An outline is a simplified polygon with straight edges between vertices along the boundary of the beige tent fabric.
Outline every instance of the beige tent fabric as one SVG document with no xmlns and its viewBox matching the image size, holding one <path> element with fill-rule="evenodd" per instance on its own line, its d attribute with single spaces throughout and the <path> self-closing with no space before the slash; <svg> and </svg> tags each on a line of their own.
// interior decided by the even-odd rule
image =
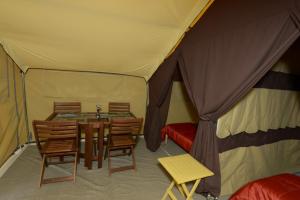
<svg viewBox="0 0 300 200">
<path fill-rule="evenodd" d="M 124 1 L 120 0 L 103 1 L 93 0 L 78 0 L 28 1 L 11 0 L 0 2 L 0 41 L 8 52 L 21 68 L 25 71 L 29 68 L 61 69 L 70 70 L 104 72 L 126 74 L 149 78 L 197 16 L 210 1 L 206 0 L 161 0 L 157 1 L 139 0 Z"/>
<path fill-rule="evenodd" d="M 275 129 L 289 127 L 294 128 L 292 127 L 300 126 L 300 102 L 299 100 L 300 92 L 292 91 L 268 89 L 254 89 L 232 109 L 220 118 L 219 118 L 217 126 L 217 136 L 220 138 L 224 138 L 231 135 L 237 134 L 242 132 L 253 133 L 257 132 L 259 130 L 266 131 L 269 129 Z"/>
<path fill-rule="evenodd" d="M 297 64 L 291 64 L 286 61 L 283 59 L 280 60 L 276 63 L 272 69 L 272 71 L 280 72 L 289 74 L 293 74 L 300 75 L 300 70 Z"/>
<path fill-rule="evenodd" d="M 182 82 L 173 82 L 170 104 L 167 120 L 167 124 L 173 123 L 192 122 L 198 122 L 198 120 L 197 113 L 190 100 L 186 92 L 185 87 Z"/>
<path fill-rule="evenodd" d="M 250 181 L 260 178 L 269 176 L 280 173 L 289 172 L 298 172 L 300 167 L 300 150 L 299 148 L 300 144 L 300 140 L 284 140 L 274 143 L 265 145 L 258 147 L 242 147 L 231 150 L 220 154 L 221 183 L 221 195 L 231 194 L 243 185 Z"/>
<path fill-rule="evenodd" d="M 19 145 L 23 144 L 27 142 L 27 132 L 25 126 L 25 120 L 23 98 L 22 79 L 19 68 L 15 64 L 10 57 L 9 58 L 1 46 L 0 48 L 0 74 L 1 72 L 0 81 L 0 144 L 0 167 L 4 163 L 17 147 L 19 141 Z M 14 92 L 16 87 L 16 93 Z M 18 110 L 16 109 L 18 106 Z"/>
<path fill-rule="evenodd" d="M 26 75 L 26 88 L 28 115 L 30 126 L 30 130 L 32 131 L 31 121 L 37 119 L 44 120 L 53 112 L 53 101 L 80 101 L 82 104 L 82 112 L 96 112 L 96 105 L 101 104 L 103 111 L 108 111 L 108 101 L 126 102 L 130 102 L 131 106 L 131 111 L 138 117 L 144 117 L 146 108 L 146 83 L 144 79 L 136 77 L 97 73 L 57 71 L 49 70 L 30 69 Z"/>
</svg>

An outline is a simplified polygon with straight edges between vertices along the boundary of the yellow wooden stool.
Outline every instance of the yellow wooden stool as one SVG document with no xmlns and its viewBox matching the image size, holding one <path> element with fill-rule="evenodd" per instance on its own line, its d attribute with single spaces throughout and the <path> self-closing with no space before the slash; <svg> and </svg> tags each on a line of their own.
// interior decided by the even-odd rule
<svg viewBox="0 0 300 200">
<path fill-rule="evenodd" d="M 161 200 L 165 200 L 167 198 L 168 194 L 172 200 L 176 200 L 177 199 L 172 191 L 173 186 L 176 184 L 180 192 L 185 198 L 186 195 L 186 200 L 192 199 L 192 196 L 200 182 L 201 178 L 203 178 L 214 175 L 214 173 L 200 163 L 189 154 L 184 154 L 182 155 L 172 156 L 160 158 L 158 160 L 161 164 L 166 170 L 172 176 L 173 180 Z M 196 181 L 195 182 L 191 190 L 189 192 L 185 184 L 192 181 Z"/>
</svg>

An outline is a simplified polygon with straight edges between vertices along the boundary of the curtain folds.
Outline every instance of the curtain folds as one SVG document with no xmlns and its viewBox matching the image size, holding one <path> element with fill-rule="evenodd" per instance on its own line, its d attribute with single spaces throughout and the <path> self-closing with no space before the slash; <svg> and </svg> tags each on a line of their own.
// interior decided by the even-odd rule
<svg viewBox="0 0 300 200">
<path fill-rule="evenodd" d="M 218 140 L 216 136 L 216 123 L 210 120 L 200 120 L 198 124 L 197 133 L 190 153 L 198 160 L 202 163 L 206 163 L 204 165 L 214 172 L 214 176 L 209 179 L 205 178 L 201 180 L 200 185 L 197 190 L 197 192 L 202 193 L 209 192 L 216 195 L 220 193 L 220 186 L 221 182 L 220 167 L 219 157 L 218 144 Z"/>
</svg>

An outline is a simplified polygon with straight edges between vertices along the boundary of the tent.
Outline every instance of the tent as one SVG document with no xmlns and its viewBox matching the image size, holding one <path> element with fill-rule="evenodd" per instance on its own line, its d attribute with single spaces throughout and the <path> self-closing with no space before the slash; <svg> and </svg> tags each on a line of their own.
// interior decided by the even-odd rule
<svg viewBox="0 0 300 200">
<path fill-rule="evenodd" d="M 191 152 L 191 154 L 215 172 L 215 176 L 207 178 L 198 189 L 198 192 L 209 192 L 218 197 L 221 190 L 221 179 L 219 155 L 220 151 L 220 142 L 216 136 L 217 120 L 228 111 L 249 92 L 252 87 L 264 76 L 286 51 L 299 37 L 300 1 L 284 1 L 280 0 L 272 1 L 245 1 L 229 0 L 227 1 L 216 1 L 192 29 L 186 35 L 176 50 L 158 69 L 149 81 L 149 103 L 144 133 L 149 149 L 154 151 L 160 146 L 160 130 L 166 121 L 172 86 L 173 75 L 179 68 L 189 97 L 196 108 L 199 118 L 197 133 Z M 246 146 L 247 138 L 241 138 L 239 145 Z M 299 135 L 294 134 L 293 138 L 299 140 Z M 296 55 L 299 49 L 294 48 Z M 268 140 L 263 140 L 265 145 Z M 253 141 L 252 145 L 258 145 Z"/>
<path fill-rule="evenodd" d="M 216 176 L 206 180 L 198 191 L 207 191 L 217 196 L 220 192 L 220 183 L 218 147 L 215 135 L 215 121 L 230 109 L 254 86 L 299 36 L 300 6 L 297 0 L 238 1 L 234 0 L 221 1 L 197 0 L 181 1 L 177 0 L 155 1 L 115 1 L 103 2 L 91 0 L 87 1 L 58 1 L 44 2 L 12 0 L 0 3 L 0 41 L 2 45 L 0 53 L 0 167 L 4 163 L 14 150 L 26 143 L 33 140 L 31 123 L 32 119 L 44 119 L 51 113 L 54 100 L 83 101 L 83 111 L 95 111 L 95 105 L 101 103 L 105 111 L 108 101 L 129 101 L 135 114 L 146 118 L 144 132 L 148 148 L 154 152 L 160 144 L 159 130 L 166 122 L 173 73 L 175 69 L 179 68 L 190 99 L 197 109 L 197 113 L 200 118 L 196 141 L 193 146 L 192 154 L 215 172 Z"/>
<path fill-rule="evenodd" d="M 16 149 L 26 143 L 34 140 L 31 123 L 33 119 L 45 119 L 53 111 L 53 101 L 79 101 L 84 102 L 82 106 L 83 111 L 96 111 L 95 105 L 99 103 L 106 112 L 109 101 L 125 101 L 130 102 L 133 113 L 144 118 L 147 98 L 147 81 L 152 74 L 163 60 L 172 50 L 183 36 L 185 32 L 199 18 L 212 2 L 208 0 L 168 1 L 108 1 L 71 1 L 67 0 L 46 2 L 12 0 L 14 1 L 0 1 L 0 97 L 0 167 Z"/>
</svg>

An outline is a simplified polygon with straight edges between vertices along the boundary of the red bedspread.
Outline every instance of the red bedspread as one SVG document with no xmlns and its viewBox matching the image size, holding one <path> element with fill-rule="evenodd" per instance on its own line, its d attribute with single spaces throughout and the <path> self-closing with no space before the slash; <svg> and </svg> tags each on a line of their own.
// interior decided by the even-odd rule
<svg viewBox="0 0 300 200">
<path fill-rule="evenodd" d="M 175 141 L 174 142 L 181 146 L 183 149 L 189 152 L 191 148 L 193 141 L 194 140 L 197 128 L 197 124 L 193 123 L 176 123 L 172 124 L 169 124 L 164 127 L 161 131 L 161 136 L 163 140 L 165 137 L 165 135 L 169 135 L 167 136 Z"/>
<path fill-rule="evenodd" d="M 240 189 L 234 194 L 231 196 L 230 200 L 295 200 L 300 199 L 300 177 L 295 175 L 289 174 L 282 174 L 266 178 L 251 182 L 246 185 Z"/>
</svg>

